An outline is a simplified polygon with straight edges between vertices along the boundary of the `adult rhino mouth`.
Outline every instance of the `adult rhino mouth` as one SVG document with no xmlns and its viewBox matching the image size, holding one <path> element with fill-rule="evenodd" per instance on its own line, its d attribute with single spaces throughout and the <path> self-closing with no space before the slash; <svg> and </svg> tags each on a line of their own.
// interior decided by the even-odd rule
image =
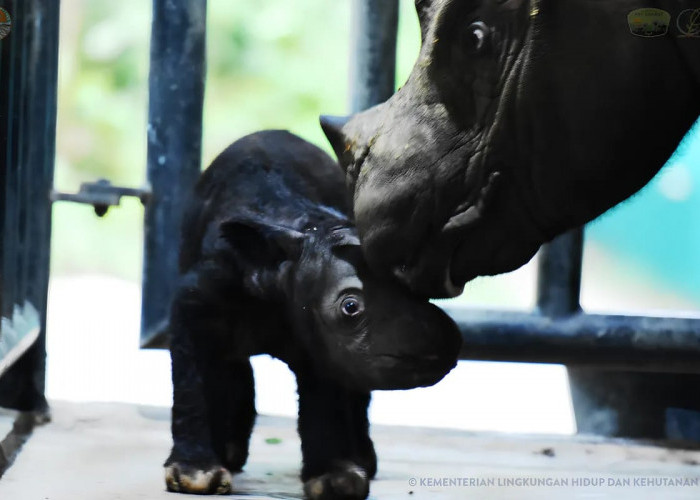
<svg viewBox="0 0 700 500">
<path fill-rule="evenodd" d="M 395 265 L 391 267 L 391 273 L 397 281 L 419 296 L 433 298 L 452 298 L 462 294 L 466 283 L 477 276 L 465 276 L 460 271 L 463 267 L 465 255 L 462 251 L 465 237 L 468 237 L 472 229 L 480 222 L 481 202 L 477 206 L 471 205 L 456 212 L 444 224 L 438 234 L 426 233 L 418 243 L 417 248 L 412 254 L 418 258 L 410 257 L 406 260 L 411 264 Z"/>
<path fill-rule="evenodd" d="M 439 247 L 445 248 L 443 252 L 438 251 L 424 260 L 422 269 L 416 269 L 414 274 L 402 272 L 402 268 L 394 269 L 394 275 L 403 283 L 418 292 L 433 298 L 450 298 L 458 296 L 463 292 L 465 284 L 479 275 L 475 273 L 465 272 L 465 260 L 470 258 L 470 254 L 464 252 L 464 246 L 467 239 L 475 240 L 476 230 L 482 225 L 487 209 L 491 204 L 502 178 L 501 172 L 495 171 L 490 173 L 484 185 L 480 188 L 476 197 L 455 210 L 455 211 L 443 225 L 439 235 Z M 443 267 L 436 266 L 433 262 L 441 263 Z"/>
<path fill-rule="evenodd" d="M 462 294 L 466 281 L 456 280 L 454 278 L 452 262 L 454 257 L 454 252 L 440 273 L 436 274 L 431 270 L 427 270 L 423 271 L 419 268 L 409 268 L 406 266 L 397 266 L 392 269 L 392 273 L 397 280 L 416 294 L 432 298 L 451 298 Z M 428 281 L 421 277 L 422 272 Z"/>
</svg>

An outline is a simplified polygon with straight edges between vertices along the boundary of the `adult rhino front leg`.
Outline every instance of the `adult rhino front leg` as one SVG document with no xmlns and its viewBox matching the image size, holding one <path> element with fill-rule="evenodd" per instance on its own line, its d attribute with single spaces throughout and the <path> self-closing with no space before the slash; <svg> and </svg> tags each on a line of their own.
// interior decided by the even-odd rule
<svg viewBox="0 0 700 500">
<path fill-rule="evenodd" d="M 377 461 L 373 444 L 369 436 L 369 424 L 367 413 L 371 393 L 352 391 L 311 370 L 303 372 L 296 370 L 299 396 L 299 433 L 302 443 L 303 466 L 301 475 L 306 496 L 314 500 L 333 500 L 337 499 L 362 500 L 368 497 L 370 480 L 376 475 Z"/>
</svg>

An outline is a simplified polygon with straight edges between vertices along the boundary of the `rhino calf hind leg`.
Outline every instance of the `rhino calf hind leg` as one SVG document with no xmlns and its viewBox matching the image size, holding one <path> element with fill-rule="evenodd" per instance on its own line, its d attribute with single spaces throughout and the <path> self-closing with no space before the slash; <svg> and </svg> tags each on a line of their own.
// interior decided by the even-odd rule
<svg viewBox="0 0 700 500">
<path fill-rule="evenodd" d="M 227 363 L 214 369 L 212 381 L 207 383 L 207 398 L 209 402 L 212 439 L 214 451 L 228 470 L 233 471 L 240 471 L 247 461 L 249 449 L 249 443 L 256 416 L 254 401 L 255 395 L 253 369 L 248 358 Z"/>
<path fill-rule="evenodd" d="M 366 414 L 371 395 L 367 392 L 358 392 L 349 390 L 337 383 L 310 373 L 297 373 L 299 397 L 299 432 L 302 444 L 303 466 L 301 475 L 306 496 L 312 500 L 351 499 L 365 500 L 369 493 L 369 481 L 376 475 L 377 461 L 373 444 L 369 436 L 369 422 Z"/>
</svg>

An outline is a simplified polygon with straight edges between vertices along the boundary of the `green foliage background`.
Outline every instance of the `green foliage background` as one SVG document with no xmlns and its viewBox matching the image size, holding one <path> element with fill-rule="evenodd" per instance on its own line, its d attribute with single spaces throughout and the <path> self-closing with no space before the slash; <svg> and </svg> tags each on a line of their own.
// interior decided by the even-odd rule
<svg viewBox="0 0 700 500">
<path fill-rule="evenodd" d="M 207 65 L 203 139 L 203 166 L 207 165 L 230 142 L 250 132 L 267 128 L 286 128 L 329 150 L 317 121 L 320 113 L 342 114 L 347 112 L 349 51 L 352 0 L 208 0 Z M 61 23 L 56 189 L 75 192 L 81 182 L 106 178 L 119 185 L 140 186 L 145 182 L 147 96 L 151 2 L 140 0 L 62 0 Z M 125 199 L 119 209 L 111 209 L 104 219 L 99 219 L 88 206 L 58 203 L 54 207 L 52 269 L 53 273 L 104 273 L 138 281 L 141 273 L 143 209 L 137 200 Z M 412 0 L 401 0 L 397 79 L 401 83 L 410 71 L 419 46 L 419 31 Z"/>
</svg>

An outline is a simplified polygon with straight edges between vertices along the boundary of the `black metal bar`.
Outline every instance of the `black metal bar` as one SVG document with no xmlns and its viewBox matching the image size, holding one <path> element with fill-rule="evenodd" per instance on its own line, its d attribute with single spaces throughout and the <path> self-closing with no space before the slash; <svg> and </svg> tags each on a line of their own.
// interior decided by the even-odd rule
<svg viewBox="0 0 700 500">
<path fill-rule="evenodd" d="M 10 119 L 10 111 L 12 106 L 10 88 L 10 73 L 13 50 L 10 39 L 0 41 L 0 208 L 3 212 L 0 212 L 0 316 L 5 310 L 9 299 L 6 295 L 3 284 L 5 277 L 4 263 L 8 255 L 8 250 L 5 244 L 5 209 L 8 205 L 7 199 L 8 193 L 8 173 L 11 157 L 9 153 L 11 144 L 10 137 L 11 124 Z M 3 336 L 0 329 L 0 341 Z"/>
<path fill-rule="evenodd" d="M 32 383 L 36 400 L 30 407 L 35 412 L 49 409 L 44 396 L 45 391 L 47 302 L 50 268 L 50 257 L 52 222 L 52 209 L 50 195 L 53 185 L 56 136 L 60 1 L 40 0 L 35 3 L 33 17 L 37 31 L 32 49 L 34 57 L 30 59 L 30 79 L 34 82 L 27 99 L 28 129 L 25 158 L 33 174 L 28 177 L 30 187 L 28 203 L 32 208 L 30 218 L 30 246 L 25 249 L 27 261 L 30 265 L 28 275 L 27 300 L 38 309 L 42 330 L 36 343 L 27 354 L 32 357 L 33 371 Z M 34 136 L 38 130 L 41 135 L 40 140 Z"/>
<path fill-rule="evenodd" d="M 386 101 L 395 91 L 396 39 L 398 20 L 398 0 L 354 0 L 352 46 L 350 72 L 350 110 L 354 113 Z"/>
<path fill-rule="evenodd" d="M 3 99 L 8 101 L 3 121 L 6 125 L 3 131 L 6 135 L 4 194 L 4 212 L 0 216 L 4 219 L 2 223 L 2 244 L 4 251 L 3 259 L 0 268 L 2 278 L 3 302 L 1 314 L 5 317 L 12 317 L 17 298 L 16 293 L 16 256 L 19 245 L 17 221 L 18 215 L 18 166 L 20 162 L 20 146 L 23 115 L 21 111 L 23 94 L 26 81 L 26 73 L 24 66 L 30 34 L 30 30 L 25 13 L 28 6 L 22 2 L 13 2 L 6 7 L 13 19 L 13 28 L 10 35 L 2 41 L 3 77 Z"/>
<path fill-rule="evenodd" d="M 456 307 L 442 306 L 460 326 L 464 342 L 461 359 L 553 363 L 609 369 L 622 369 L 648 371 L 700 373 L 700 318 L 675 318 L 576 314 L 556 319 L 527 313 L 475 310 Z"/>
<path fill-rule="evenodd" d="M 1 287 L 3 291 L 3 319 L 0 343 L 8 358 L 17 359 L 0 378 L 0 405 L 26 411 L 44 412 L 48 408 L 44 397 L 46 300 L 48 287 L 51 222 L 51 206 L 49 195 L 53 182 L 53 166 L 54 162 L 59 21 L 59 2 L 52 0 L 13 0 L 3 4 L 13 18 L 12 33 L 1 42 L 0 80 L 2 84 L 0 131 L 6 137 L 5 164 L 6 176 L 1 190 L 5 192 L 2 209 L 9 210 L 15 219 L 4 217 L 2 230 L 3 268 Z M 8 266 L 14 267 L 14 272 L 8 272 Z"/>
<path fill-rule="evenodd" d="M 163 345 L 171 298 L 178 279 L 178 245 L 183 206 L 200 172 L 202 113 L 205 71 L 206 0 L 153 0 L 153 11 L 149 87 L 148 159 L 147 176 L 153 193 L 145 212 L 145 241 L 141 338 L 143 346 L 154 347 Z"/>
<path fill-rule="evenodd" d="M 582 266 L 583 228 L 577 228 L 561 235 L 541 248 L 538 261 L 537 302 L 538 311 L 544 315 L 552 317 L 559 317 L 580 312 L 579 298 Z"/>
</svg>

